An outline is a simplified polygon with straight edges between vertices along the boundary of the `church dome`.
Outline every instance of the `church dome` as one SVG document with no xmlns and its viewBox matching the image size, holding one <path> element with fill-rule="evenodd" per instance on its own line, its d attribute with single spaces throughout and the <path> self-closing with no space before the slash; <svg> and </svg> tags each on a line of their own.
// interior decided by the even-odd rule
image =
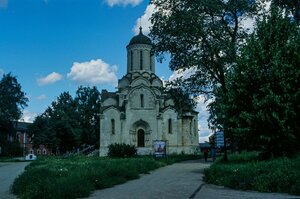
<svg viewBox="0 0 300 199">
<path fill-rule="evenodd" d="M 129 45 L 138 44 L 145 44 L 152 45 L 151 39 L 143 34 L 142 31 L 142 27 L 140 27 L 140 31 L 138 35 L 135 36 L 130 40 Z"/>
</svg>

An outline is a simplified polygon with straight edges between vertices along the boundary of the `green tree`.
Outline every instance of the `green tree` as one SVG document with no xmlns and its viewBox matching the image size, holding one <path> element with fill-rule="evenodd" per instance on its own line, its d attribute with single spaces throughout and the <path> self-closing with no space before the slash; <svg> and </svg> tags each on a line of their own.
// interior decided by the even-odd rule
<svg viewBox="0 0 300 199">
<path fill-rule="evenodd" d="M 59 149 L 61 153 L 72 150 L 80 144 L 80 133 L 79 118 L 77 110 L 76 102 L 68 92 L 62 92 L 55 102 L 54 100 L 49 107 L 45 111 L 41 116 L 38 116 L 30 127 L 32 137 L 35 145 L 44 144 L 48 146 L 53 147 L 53 150 Z"/>
<path fill-rule="evenodd" d="M 56 101 L 52 102 L 51 107 L 46 110 L 45 113 L 50 119 L 49 124 L 50 131 L 55 131 L 56 135 L 56 139 L 58 139 L 59 147 L 62 152 L 69 151 L 78 146 L 80 142 L 80 129 L 78 119 L 78 115 L 76 109 L 76 103 L 72 97 L 68 92 L 63 92 L 57 99 Z"/>
<path fill-rule="evenodd" d="M 227 1 L 219 0 L 203 0 L 199 1 L 183 0 L 152 0 L 151 3 L 155 4 L 156 10 L 151 19 L 152 25 L 150 36 L 154 39 L 156 53 L 160 57 L 166 52 L 170 54 L 170 66 L 171 70 L 186 69 L 191 67 L 195 67 L 195 73 L 184 82 L 185 87 L 189 89 L 192 94 L 207 94 L 213 96 L 218 92 L 223 92 L 221 101 L 226 101 L 226 94 L 227 90 L 226 75 L 235 64 L 239 50 L 239 46 L 244 40 L 247 35 L 247 30 L 243 29 L 241 21 L 247 17 L 252 16 L 256 11 L 257 4 L 247 0 L 231 0 Z M 226 124 L 223 123 L 218 126 L 226 132 Z M 226 152 L 224 158 L 227 159 Z"/>
<path fill-rule="evenodd" d="M 237 63 L 237 67 L 228 76 L 228 99 L 227 103 L 220 103 L 215 107 L 228 114 L 228 124 L 231 128 L 233 138 L 239 143 L 240 147 L 251 149 L 256 148 L 261 148 L 269 157 L 274 156 L 291 155 L 299 151 L 300 131 L 299 121 L 300 105 L 300 68 L 300 36 L 298 30 L 297 24 L 291 22 L 288 16 L 284 16 L 275 6 L 272 6 L 271 13 L 266 13 L 263 19 L 257 22 L 257 29 L 248 40 L 246 45 L 242 50 L 241 55 Z"/>
<path fill-rule="evenodd" d="M 11 136 L 15 139 L 15 134 L 13 134 L 14 130 L 14 122 L 16 122 L 20 119 L 22 115 L 22 111 L 27 105 L 28 99 L 25 94 L 22 90 L 21 86 L 18 82 L 16 77 L 10 73 L 4 74 L 0 82 L 0 144 L 2 151 L 4 155 L 9 155 L 6 153 L 9 153 L 8 149 L 13 148 L 9 145 L 16 145 L 16 143 L 9 143 L 7 137 Z"/>
<path fill-rule="evenodd" d="M 22 111 L 27 105 L 28 99 L 25 94 L 22 90 L 21 86 L 18 82 L 16 77 L 11 75 L 11 73 L 7 73 L 9 74 L 4 74 L 0 82 L 0 118 L 3 118 L 8 121 L 16 121 L 20 119 L 22 115 Z"/>
<path fill-rule="evenodd" d="M 44 144 L 53 149 L 59 148 L 62 153 L 69 151 L 83 144 L 99 145 L 99 126 L 100 118 L 99 120 L 100 104 L 100 94 L 96 87 L 93 88 L 80 86 L 76 91 L 76 95 L 74 99 L 72 97 L 68 92 L 64 92 L 47 108 L 43 114 L 35 118 L 33 124 L 29 126 L 29 131 L 36 146 Z"/>
<path fill-rule="evenodd" d="M 49 125 L 50 118 L 46 116 L 45 112 L 44 114 L 38 116 L 34 119 L 33 123 L 28 126 L 28 131 L 30 134 L 32 138 L 34 146 L 37 147 L 42 144 L 52 149 L 53 149 L 54 154 L 56 152 L 55 148 L 59 147 L 59 143 L 57 138 L 56 137 L 56 131 L 52 129 Z"/>
<path fill-rule="evenodd" d="M 80 141 L 82 144 L 86 144 L 95 145 L 99 146 L 99 142 L 100 122 L 100 118 L 99 118 L 101 102 L 100 99 L 100 94 L 96 87 L 92 87 L 94 88 L 80 86 L 77 90 L 75 100 L 77 108 L 79 120 L 79 124 L 81 131 L 81 136 Z"/>
<path fill-rule="evenodd" d="M 293 19 L 295 20 L 299 27 L 300 23 L 300 1 L 298 0 L 273 0 L 272 2 L 276 5 L 282 8 L 286 11 L 291 13 L 293 15 Z"/>
</svg>

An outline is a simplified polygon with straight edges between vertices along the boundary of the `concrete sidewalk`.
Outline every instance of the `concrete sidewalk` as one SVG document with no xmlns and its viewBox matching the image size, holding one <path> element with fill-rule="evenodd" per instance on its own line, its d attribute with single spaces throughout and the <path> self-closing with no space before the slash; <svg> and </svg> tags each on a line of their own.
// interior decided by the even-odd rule
<svg viewBox="0 0 300 199">
<path fill-rule="evenodd" d="M 251 191 L 238 191 L 218 186 L 205 184 L 202 180 L 203 174 L 203 169 L 207 168 L 211 164 L 198 160 L 194 161 L 189 161 L 178 163 L 155 170 L 149 174 L 143 175 L 138 179 L 130 181 L 124 184 L 118 185 L 111 188 L 95 191 L 88 199 L 97 199 L 101 198 L 110 199 L 186 199 L 190 198 L 201 199 L 239 199 L 243 198 L 248 199 L 287 199 L 296 198 L 300 199 L 300 197 L 284 194 L 266 193 L 262 193 Z"/>
<path fill-rule="evenodd" d="M 15 199 L 16 197 L 10 193 L 10 188 L 13 183 L 15 178 L 23 172 L 25 167 L 26 166 L 30 163 L 28 162 L 8 162 L 4 163 L 0 163 L 0 199 Z"/>
</svg>

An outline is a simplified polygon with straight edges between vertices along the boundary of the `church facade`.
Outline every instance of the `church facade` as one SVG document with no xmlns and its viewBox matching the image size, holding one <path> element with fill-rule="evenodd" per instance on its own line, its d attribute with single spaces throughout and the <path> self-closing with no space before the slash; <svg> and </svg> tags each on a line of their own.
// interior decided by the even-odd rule
<svg viewBox="0 0 300 199">
<path fill-rule="evenodd" d="M 109 145 L 115 143 L 123 143 L 137 146 L 138 154 L 145 155 L 153 154 L 153 142 L 156 140 L 166 140 L 166 150 L 167 154 L 177 154 L 179 153 L 192 154 L 198 145 L 198 113 L 194 111 L 185 112 L 179 114 L 176 110 L 174 100 L 167 96 L 163 90 L 163 82 L 155 73 L 155 63 L 152 43 L 150 39 L 142 33 L 142 29 L 140 27 L 140 33 L 132 38 L 127 47 L 127 72 L 118 82 L 117 92 L 109 92 L 103 89 L 101 95 L 100 126 L 100 156 L 107 155 Z"/>
</svg>

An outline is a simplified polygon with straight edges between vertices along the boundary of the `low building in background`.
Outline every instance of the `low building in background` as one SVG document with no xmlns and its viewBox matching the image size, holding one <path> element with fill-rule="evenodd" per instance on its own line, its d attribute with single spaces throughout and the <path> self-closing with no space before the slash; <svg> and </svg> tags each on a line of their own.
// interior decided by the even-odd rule
<svg viewBox="0 0 300 199">
<path fill-rule="evenodd" d="M 29 154 L 33 154 L 37 156 L 53 155 L 52 154 L 52 150 L 44 145 L 39 145 L 38 147 L 34 147 L 33 143 L 30 136 L 29 137 L 28 126 L 32 123 L 22 122 L 17 122 L 15 125 L 15 130 L 16 138 L 23 152 L 23 156 L 25 156 Z"/>
</svg>

